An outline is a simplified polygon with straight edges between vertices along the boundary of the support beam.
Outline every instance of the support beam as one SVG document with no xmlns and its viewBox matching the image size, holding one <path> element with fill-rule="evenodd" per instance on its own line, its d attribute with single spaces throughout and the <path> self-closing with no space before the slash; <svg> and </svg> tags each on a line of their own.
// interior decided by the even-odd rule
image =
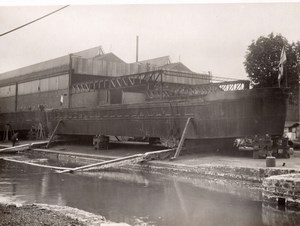
<svg viewBox="0 0 300 226">
<path fill-rule="evenodd" d="M 63 173 L 72 172 L 72 173 L 76 171 L 89 169 L 90 168 L 94 167 L 98 166 L 97 167 L 110 164 L 119 162 L 136 158 L 139 158 L 143 156 L 143 154 L 136 154 L 134 155 L 128 156 L 106 161 L 92 164 L 79 167 L 68 170 L 61 171 L 58 173 Z"/>
<path fill-rule="evenodd" d="M 147 152 L 144 154 L 137 154 L 133 155 L 105 161 L 101 161 L 101 162 L 88 165 L 75 168 L 67 170 L 59 171 L 57 172 L 60 173 L 72 173 L 76 171 L 83 170 L 87 170 L 93 168 L 93 167 L 106 166 L 110 164 L 111 164 L 111 168 L 116 163 L 117 163 L 119 167 L 120 162 L 124 162 L 128 160 L 137 159 L 137 162 L 144 162 L 154 160 L 165 159 L 170 157 L 170 153 L 171 155 L 174 151 L 174 149 L 167 149 L 165 150 L 161 150 L 149 152 Z"/>
<path fill-rule="evenodd" d="M 0 153 L 3 152 L 17 151 L 18 149 L 22 148 L 26 149 L 30 148 L 30 144 L 22 144 L 24 145 L 20 145 L 6 148 L 2 149 L 0 149 Z"/>
<path fill-rule="evenodd" d="M 9 152 L 18 151 L 18 149 L 29 149 L 34 146 L 38 146 L 41 145 L 46 144 L 49 142 L 47 141 L 41 141 L 39 142 L 35 142 L 27 144 L 18 145 L 18 146 L 9 147 L 1 149 L 0 148 L 0 153 L 3 152 Z"/>
<path fill-rule="evenodd" d="M 174 160 L 179 156 L 182 149 L 183 144 L 187 133 L 190 122 L 192 119 L 190 116 L 187 120 L 186 124 L 183 131 L 179 144 L 176 150 L 175 154 L 173 158 L 170 159 L 173 160 Z"/>
<path fill-rule="evenodd" d="M 48 148 L 54 137 L 59 127 L 59 125 L 64 121 L 60 120 L 59 120 L 50 138 L 47 145 L 46 144 L 46 148 Z"/>
</svg>

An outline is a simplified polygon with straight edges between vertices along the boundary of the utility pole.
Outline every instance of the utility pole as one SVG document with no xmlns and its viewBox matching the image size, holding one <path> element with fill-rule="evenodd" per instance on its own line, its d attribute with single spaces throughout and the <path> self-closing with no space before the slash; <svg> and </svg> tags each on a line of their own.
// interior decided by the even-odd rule
<svg viewBox="0 0 300 226">
<path fill-rule="evenodd" d="M 139 36 L 136 36 L 136 62 L 138 62 L 138 55 L 139 41 Z"/>
</svg>

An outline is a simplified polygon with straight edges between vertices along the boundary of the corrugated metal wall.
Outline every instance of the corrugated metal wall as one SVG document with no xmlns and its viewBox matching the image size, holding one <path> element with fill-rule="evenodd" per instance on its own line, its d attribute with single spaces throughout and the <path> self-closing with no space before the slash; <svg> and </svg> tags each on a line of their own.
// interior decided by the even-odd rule
<svg viewBox="0 0 300 226">
<path fill-rule="evenodd" d="M 114 77 L 133 74 L 142 73 L 144 72 L 158 70 L 159 68 L 150 64 L 132 63 L 131 64 L 115 62 L 110 62 L 105 60 L 89 59 L 74 57 L 72 60 L 72 66 L 76 75 L 93 75 Z M 168 72 L 168 75 L 163 75 L 163 82 L 189 84 L 193 85 L 198 84 L 204 84 L 210 82 L 210 75 L 201 74 L 201 76 L 197 77 L 199 75 L 196 73 L 188 73 L 182 72 L 182 74 Z"/>
<path fill-rule="evenodd" d="M 62 75 L 43 79 L 36 80 L 28 82 L 20 83 L 18 86 L 18 94 L 21 95 L 31 94 L 41 92 L 46 92 L 51 91 L 64 89 L 68 88 L 68 74 L 64 74 L 66 75 Z"/>
<path fill-rule="evenodd" d="M 72 65 L 75 74 L 86 74 L 90 75 L 111 76 L 119 76 L 139 73 L 157 69 L 156 67 L 137 63 L 133 63 L 129 64 L 126 63 L 112 62 L 104 60 L 90 59 L 78 58 L 74 57 L 73 59 L 72 57 Z"/>
<path fill-rule="evenodd" d="M 12 85 L 8 86 L 0 87 L 0 97 L 7 97 L 14 96 L 16 91 L 16 85 Z"/>
</svg>

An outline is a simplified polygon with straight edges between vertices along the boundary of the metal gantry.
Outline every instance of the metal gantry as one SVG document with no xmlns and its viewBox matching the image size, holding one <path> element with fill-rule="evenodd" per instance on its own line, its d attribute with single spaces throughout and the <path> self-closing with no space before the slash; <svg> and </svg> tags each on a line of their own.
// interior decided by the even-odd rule
<svg viewBox="0 0 300 226">
<path fill-rule="evenodd" d="M 90 92 L 100 89 L 124 89 L 137 88 L 146 94 L 147 99 L 151 100 L 176 98 L 194 96 L 204 96 L 211 92 L 224 91 L 232 91 L 249 89 L 250 82 L 246 80 L 225 81 L 219 82 L 211 82 L 214 78 L 207 74 L 201 74 L 186 72 L 163 70 L 155 70 L 141 73 L 109 78 L 101 78 L 97 80 L 73 84 L 72 89 L 73 93 Z"/>
<path fill-rule="evenodd" d="M 205 84 L 195 85 L 164 83 L 161 90 L 161 87 L 154 87 L 153 89 L 147 90 L 147 97 L 150 99 L 164 99 L 171 99 L 183 97 L 202 96 L 204 96 L 210 93 L 220 91 L 232 91 L 249 89 L 249 81 L 242 80 L 238 80 L 236 81 L 225 82 L 215 83 L 209 83 Z"/>
<path fill-rule="evenodd" d="M 73 84 L 72 87 L 73 93 L 87 92 L 92 91 L 99 89 L 119 89 L 137 87 L 146 86 L 151 83 L 157 83 L 159 78 L 163 75 L 161 70 L 156 70 L 158 71 L 152 71 L 136 74 L 127 75 L 123 76 L 107 78 L 101 78 L 97 80 Z"/>
</svg>

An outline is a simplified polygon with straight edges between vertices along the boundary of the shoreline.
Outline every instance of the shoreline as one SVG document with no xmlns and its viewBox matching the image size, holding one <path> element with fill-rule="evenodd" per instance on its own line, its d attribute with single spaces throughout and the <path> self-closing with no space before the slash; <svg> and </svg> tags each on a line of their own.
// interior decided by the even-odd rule
<svg viewBox="0 0 300 226">
<path fill-rule="evenodd" d="M 99 226 L 103 225 L 125 226 L 129 225 L 125 223 L 117 223 L 106 220 L 105 217 L 71 207 L 35 203 L 31 204 L 7 203 L 0 202 L 0 225 L 28 225 L 32 226 L 47 225 L 56 226 L 63 225 L 86 226 Z"/>
<path fill-rule="evenodd" d="M 195 159 L 185 156 L 175 161 L 162 160 L 158 160 L 141 163 L 134 163 L 126 165 L 114 166 L 114 168 L 99 167 L 90 172 L 79 172 L 77 173 L 89 176 L 94 176 L 98 173 L 112 172 L 124 172 L 128 173 L 135 172 L 142 172 L 176 177 L 177 179 L 211 191 L 225 193 L 247 199 L 262 202 L 262 181 L 269 176 L 296 173 L 300 174 L 300 168 L 293 167 L 263 167 L 256 165 L 251 165 L 241 166 L 236 164 L 239 160 L 239 158 L 234 159 L 235 164 L 217 164 L 219 160 L 215 160 L 210 163 L 204 158 Z M 111 155 L 109 151 L 104 151 L 99 153 L 97 158 L 94 158 L 98 155 L 90 151 L 88 147 L 77 147 L 81 150 L 73 153 L 66 148 L 61 146 L 57 146 L 57 150 L 53 149 L 44 151 L 41 149 L 26 151 L 21 155 L 34 155 L 40 157 L 46 157 L 52 159 L 56 159 L 60 161 L 74 163 L 81 165 L 91 164 L 99 161 L 103 155 L 105 160 L 119 157 L 121 156 Z M 106 221 L 104 217 L 83 211 L 82 219 L 79 220 L 77 215 L 81 210 L 69 207 L 62 207 L 54 206 L 50 207 L 45 204 L 27 204 L 18 208 L 33 207 L 37 212 L 46 210 L 52 211 L 53 214 L 59 213 L 64 214 L 64 217 L 70 217 L 73 213 L 73 218 L 66 218 L 71 222 L 79 223 L 76 225 L 99 225 L 99 220 L 103 220 L 100 225 L 107 225 L 111 224 L 118 225 L 129 225 L 124 223 L 114 223 Z M 252 162 L 259 162 L 262 166 L 266 161 L 242 158 L 243 161 Z M 288 165 L 291 166 L 289 159 L 285 159 Z M 223 156 L 213 156 L 222 160 Z M 296 156 L 294 160 L 298 160 L 300 156 Z M 0 202 L 0 207 L 4 204 Z M 122 153 L 124 155 L 131 153 Z M 36 206 L 40 207 L 36 210 Z M 65 211 L 67 209 L 70 211 Z"/>
<path fill-rule="evenodd" d="M 185 159 L 178 158 L 180 159 L 174 161 L 164 160 L 155 160 L 138 163 L 127 164 L 123 166 L 114 165 L 114 167 L 101 166 L 91 169 L 91 172 L 96 172 L 106 169 L 119 169 L 126 170 L 130 169 L 150 173 L 159 173 L 169 175 L 169 174 L 191 176 L 203 176 L 207 177 L 211 176 L 224 179 L 238 180 L 247 182 L 262 183 L 262 180 L 270 176 L 296 173 L 300 173 L 300 167 L 283 167 L 279 166 L 283 160 L 287 162 L 291 159 L 278 159 L 277 167 L 266 167 L 264 159 L 255 160 L 251 159 L 228 156 L 228 158 L 238 158 L 235 161 L 243 160 L 260 162 L 260 165 L 241 165 L 244 163 L 236 164 L 222 164 L 222 161 L 216 161 L 217 163 L 207 161 L 201 162 L 201 157 L 196 160 L 187 158 Z M 115 156 L 107 155 L 107 153 L 91 154 L 87 154 L 84 149 L 81 153 L 74 152 L 70 152 L 64 149 L 63 151 L 45 149 L 33 149 L 24 154 L 34 153 L 46 157 L 54 158 L 63 161 L 68 161 L 84 165 L 96 163 L 100 160 L 111 160 L 120 157 L 125 157 L 123 156 Z M 299 154 L 294 158 L 300 162 L 300 151 Z M 211 156 L 214 158 L 221 158 L 224 156 Z M 190 161 L 198 161 L 201 163 L 195 163 Z"/>
</svg>

